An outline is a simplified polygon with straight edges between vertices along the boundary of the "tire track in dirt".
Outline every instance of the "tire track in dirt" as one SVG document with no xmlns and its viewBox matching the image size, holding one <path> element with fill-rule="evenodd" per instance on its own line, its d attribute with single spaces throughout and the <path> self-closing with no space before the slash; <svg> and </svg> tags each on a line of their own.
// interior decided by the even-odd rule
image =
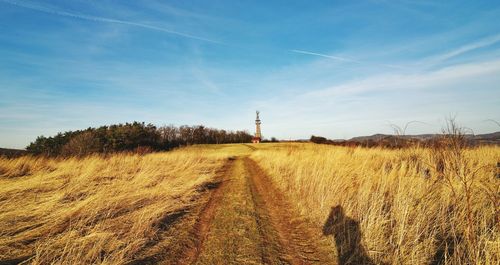
<svg viewBox="0 0 500 265">
<path fill-rule="evenodd" d="M 229 177 L 228 184 L 224 189 L 224 193 L 221 199 L 209 226 L 207 233 L 198 256 L 191 264 L 264 264 L 262 257 L 262 240 L 256 206 L 252 198 L 249 184 L 243 159 L 237 158 L 235 161 Z"/>
<path fill-rule="evenodd" d="M 264 224 L 263 230 L 275 230 L 274 238 L 269 238 L 269 233 L 264 233 L 264 241 L 274 245 L 279 244 L 280 254 L 280 260 L 283 260 L 290 264 L 337 264 L 337 260 L 334 254 L 333 247 L 319 232 L 312 229 L 311 225 L 301 218 L 299 213 L 293 210 L 293 208 L 282 193 L 275 186 L 269 178 L 256 162 L 247 157 L 244 160 L 246 169 L 248 172 L 249 182 L 252 190 L 252 194 L 255 203 L 260 212 L 260 219 L 267 219 L 268 224 Z M 265 228 L 266 225 L 272 228 Z"/>
<path fill-rule="evenodd" d="M 337 264 L 333 249 L 326 239 L 321 237 L 319 233 L 314 233 L 309 224 L 299 217 L 284 196 L 274 185 L 267 175 L 254 161 L 247 157 L 238 157 L 226 165 L 224 173 L 220 178 L 221 184 L 213 191 L 205 205 L 201 209 L 190 233 L 190 242 L 183 247 L 181 256 L 174 262 L 171 255 L 169 261 L 163 261 L 169 264 L 315 264 Z"/>
<path fill-rule="evenodd" d="M 195 262 L 202 251 L 203 244 L 207 238 L 211 223 L 213 219 L 218 205 L 219 205 L 230 177 L 229 174 L 231 174 L 235 158 L 230 157 L 228 161 L 222 170 L 223 174 L 218 179 L 220 184 L 212 193 L 208 201 L 203 207 L 191 233 L 191 245 L 184 251 L 182 258 L 179 259 L 176 264 L 191 264 Z"/>
<path fill-rule="evenodd" d="M 214 181 L 208 182 L 197 188 L 199 194 L 199 198 L 192 198 L 193 202 L 198 201 L 192 208 L 187 208 L 173 218 L 168 215 L 169 219 L 165 225 L 168 228 L 159 233 L 157 241 L 148 246 L 133 260 L 126 265 L 153 264 L 166 264 L 170 265 L 183 264 L 190 264 L 197 259 L 207 235 L 215 212 L 225 192 L 224 192 L 234 164 L 234 158 L 230 157 L 225 163 L 216 173 Z"/>
</svg>

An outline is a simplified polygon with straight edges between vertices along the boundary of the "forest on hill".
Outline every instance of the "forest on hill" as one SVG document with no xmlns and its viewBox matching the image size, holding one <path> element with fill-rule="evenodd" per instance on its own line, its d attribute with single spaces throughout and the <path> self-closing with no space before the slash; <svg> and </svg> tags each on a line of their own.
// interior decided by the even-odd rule
<svg viewBox="0 0 500 265">
<path fill-rule="evenodd" d="M 185 125 L 177 127 L 172 125 L 157 127 L 152 124 L 146 124 L 142 122 L 129 123 L 98 127 L 81 130 L 63 132 L 51 137 L 40 136 L 26 147 L 27 152 L 34 155 L 57 156 L 81 156 L 96 153 L 110 153 L 127 151 L 144 152 L 167 150 L 177 147 L 196 144 L 246 143 L 251 141 L 252 135 L 245 131 L 229 131 L 206 127 L 202 125 L 191 126 Z"/>
</svg>

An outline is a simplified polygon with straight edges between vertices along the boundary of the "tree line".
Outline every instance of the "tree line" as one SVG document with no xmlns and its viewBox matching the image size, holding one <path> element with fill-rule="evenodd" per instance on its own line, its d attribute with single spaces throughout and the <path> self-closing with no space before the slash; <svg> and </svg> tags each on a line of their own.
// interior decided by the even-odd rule
<svg viewBox="0 0 500 265">
<path fill-rule="evenodd" d="M 50 137 L 40 136 L 33 142 L 28 145 L 26 149 L 29 153 L 36 155 L 55 156 L 81 156 L 96 153 L 108 153 L 128 151 L 143 152 L 166 150 L 181 146 L 197 144 L 250 143 L 253 136 L 245 131 L 228 131 L 206 127 L 202 125 L 192 126 L 183 125 L 178 127 L 171 125 L 159 127 L 141 122 L 128 123 L 106 126 L 95 128 L 90 127 L 84 130 L 70 131 L 64 132 Z"/>
</svg>

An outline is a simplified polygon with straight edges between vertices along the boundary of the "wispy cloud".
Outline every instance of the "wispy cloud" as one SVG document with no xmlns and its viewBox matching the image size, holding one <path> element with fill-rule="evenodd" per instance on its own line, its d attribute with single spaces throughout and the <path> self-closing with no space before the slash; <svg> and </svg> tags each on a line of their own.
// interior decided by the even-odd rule
<svg viewBox="0 0 500 265">
<path fill-rule="evenodd" d="M 147 24 L 136 22 L 103 17 L 80 14 L 73 13 L 35 5 L 29 3 L 9 0 L 0 0 L 2 2 L 24 8 L 59 16 L 68 17 L 85 20 L 97 22 L 110 23 L 119 24 L 137 27 L 158 31 L 186 38 L 194 39 L 202 41 L 221 44 L 221 42 L 214 40 L 182 32 L 177 31 L 162 27 Z"/>
<path fill-rule="evenodd" d="M 443 54 L 441 54 L 431 58 L 430 61 L 436 64 L 461 55 L 466 53 L 472 51 L 493 45 L 499 42 L 500 42 L 500 34 L 496 34 L 498 35 L 489 36 L 478 41 L 473 42 L 462 46 Z"/>
<path fill-rule="evenodd" d="M 348 62 L 360 64 L 378 65 L 381 66 L 392 68 L 402 69 L 403 67 L 387 64 L 378 64 L 366 62 L 361 61 L 349 58 L 337 56 L 330 55 L 313 52 L 309 51 L 292 49 L 291 52 L 302 54 L 317 56 L 330 59 L 339 61 L 344 62 Z"/>
<path fill-rule="evenodd" d="M 198 13 L 185 9 L 178 8 L 171 4 L 161 0 L 152 0 L 145 3 L 145 6 L 152 10 L 162 13 L 164 15 L 172 16 L 180 18 L 187 18 L 195 20 L 203 21 L 207 21 L 219 19 L 214 17 L 203 14 Z"/>
<path fill-rule="evenodd" d="M 141 119 L 153 123 L 200 124 L 230 129 L 241 128 L 251 129 L 254 110 L 259 108 L 263 113 L 265 135 L 286 139 L 307 137 L 312 133 L 332 138 L 353 136 L 388 131 L 387 120 L 398 125 L 416 119 L 429 123 L 454 112 L 467 121 L 467 126 L 487 132 L 497 124 L 481 121 L 488 118 L 498 120 L 500 72 L 500 35 L 494 23 L 500 9 L 499 5 L 485 7 L 474 3 L 447 3 L 434 7 L 432 1 L 403 0 L 406 2 L 376 1 L 387 5 L 382 7 L 367 3 L 310 4 L 306 10 L 289 8 L 284 15 L 290 19 L 276 19 L 271 10 L 279 8 L 279 4 L 267 3 L 263 5 L 225 1 L 214 3 L 167 3 L 161 0 L 142 0 L 138 2 L 96 1 L 59 2 L 44 0 L 0 0 L 0 23 L 4 26 L 0 41 L 0 146 L 23 146 L 40 134 L 50 135 L 59 131 Z M 41 21 L 44 17 L 62 21 L 77 22 L 63 28 Z M 315 48 L 299 44 L 308 39 L 315 39 Z M 470 6 L 470 15 L 456 17 L 466 6 Z M 203 45 L 217 42 L 218 38 L 228 40 L 221 45 Z M 127 34 L 129 30 L 137 30 L 142 34 Z"/>
<path fill-rule="evenodd" d="M 305 93 L 301 97 L 315 97 L 322 98 L 330 96 L 334 96 L 354 94 L 371 91 L 403 90 L 416 89 L 433 89 L 446 86 L 450 84 L 457 84 L 475 79 L 481 76 L 493 76 L 500 71 L 500 60 L 490 61 L 456 65 L 433 71 L 414 74 L 398 74 L 394 73 L 371 76 L 361 80 L 351 81 L 324 89 Z"/>
<path fill-rule="evenodd" d="M 436 70 L 418 73 L 379 73 L 360 79 L 348 80 L 320 89 L 308 90 L 292 95 L 277 95 L 273 97 L 253 102 L 253 108 L 257 108 L 268 114 L 267 125 L 269 131 L 284 132 L 300 131 L 294 127 L 297 120 L 315 130 L 309 133 L 323 134 L 333 137 L 350 137 L 358 135 L 376 133 L 385 130 L 391 134 L 390 128 L 386 126 L 387 120 L 398 123 L 404 123 L 415 119 L 428 123 L 434 123 L 435 129 L 439 130 L 441 124 L 435 118 L 444 117 L 451 113 L 458 113 L 461 120 L 475 128 L 482 128 L 480 116 L 487 117 L 485 110 L 493 108 L 498 94 L 494 89 L 500 80 L 500 60 L 494 60 L 450 66 Z M 297 133 L 295 137 L 308 137 L 308 135 Z M 429 128 L 423 127 L 421 133 L 429 132 Z"/>
<path fill-rule="evenodd" d="M 290 50 L 291 52 L 298 53 L 302 54 L 313 55 L 317 56 L 331 59 L 345 62 L 349 62 L 362 63 L 359 61 L 342 57 L 329 55 L 323 54 L 307 51 L 302 50 L 298 50 L 292 49 L 294 50 Z"/>
</svg>

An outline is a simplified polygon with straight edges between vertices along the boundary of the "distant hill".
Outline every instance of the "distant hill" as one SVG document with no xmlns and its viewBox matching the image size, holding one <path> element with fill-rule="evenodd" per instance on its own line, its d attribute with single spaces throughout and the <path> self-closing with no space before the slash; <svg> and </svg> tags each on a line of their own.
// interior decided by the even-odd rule
<svg viewBox="0 0 500 265">
<path fill-rule="evenodd" d="M 500 144 L 500 131 L 498 132 L 483 134 L 475 135 L 469 134 L 465 137 L 477 143 L 486 144 Z M 354 137 L 348 140 L 351 141 L 358 142 L 373 141 L 380 141 L 386 139 L 395 137 L 395 135 L 383 134 L 375 134 L 370 136 L 364 136 Z M 398 137 L 405 139 L 428 140 L 441 136 L 441 134 L 420 134 L 418 135 L 404 135 Z"/>
<path fill-rule="evenodd" d="M 349 141 L 358 141 L 358 142 L 371 140 L 376 141 L 377 141 L 388 138 L 395 137 L 395 135 L 385 134 L 373 134 L 375 135 L 367 136 L 360 136 L 349 139 Z M 419 135 L 408 135 L 400 136 L 401 138 L 410 139 L 428 140 L 436 137 L 440 135 L 438 134 L 421 134 Z"/>
<path fill-rule="evenodd" d="M 473 136 L 473 139 L 479 143 L 494 144 L 500 145 L 500 132 L 495 132 L 493 133 L 477 135 Z"/>
<path fill-rule="evenodd" d="M 28 153 L 25 150 L 15 149 L 0 148 L 0 156 L 15 157 L 21 156 Z"/>
</svg>

